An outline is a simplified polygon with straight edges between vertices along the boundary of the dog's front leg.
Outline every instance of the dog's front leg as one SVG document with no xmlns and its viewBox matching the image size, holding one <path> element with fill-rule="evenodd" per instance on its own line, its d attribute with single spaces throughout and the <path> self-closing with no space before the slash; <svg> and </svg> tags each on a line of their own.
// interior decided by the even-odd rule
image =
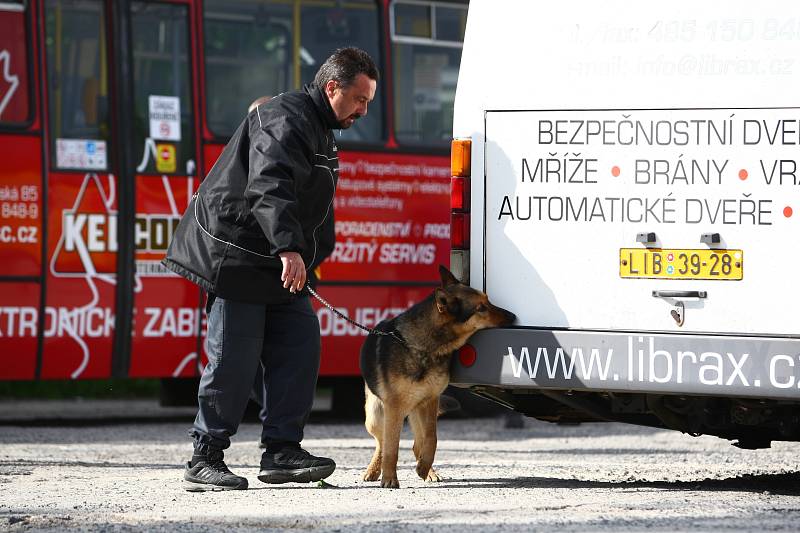
<svg viewBox="0 0 800 533">
<path fill-rule="evenodd" d="M 414 430 L 421 444 L 415 454 L 417 459 L 417 463 L 416 472 L 423 480 L 433 482 L 441 481 L 440 477 L 432 467 L 437 445 L 437 430 L 436 426 L 437 422 L 439 401 L 437 397 L 422 403 L 415 408 L 414 418 L 416 418 L 416 422 Z"/>
<path fill-rule="evenodd" d="M 383 433 L 381 467 L 382 472 L 381 487 L 388 488 L 399 488 L 399 483 L 396 470 L 397 466 L 399 447 L 399 442 L 404 418 L 404 414 L 398 405 L 392 401 L 392 403 L 384 402 L 384 429 Z"/>
</svg>

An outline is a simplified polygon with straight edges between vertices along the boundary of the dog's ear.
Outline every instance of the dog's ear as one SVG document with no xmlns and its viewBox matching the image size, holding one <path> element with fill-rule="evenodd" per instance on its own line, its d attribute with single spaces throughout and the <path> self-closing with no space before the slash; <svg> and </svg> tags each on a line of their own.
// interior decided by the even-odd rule
<svg viewBox="0 0 800 533">
<path fill-rule="evenodd" d="M 436 288 L 434 292 L 434 297 L 436 306 L 439 313 L 442 314 L 446 312 L 448 308 L 448 304 L 446 292 L 441 288 Z"/>
<path fill-rule="evenodd" d="M 447 268 L 440 264 L 439 267 L 439 271 L 443 286 L 446 287 L 449 285 L 461 283 L 459 281 Z"/>
<path fill-rule="evenodd" d="M 435 293 L 434 297 L 437 310 L 441 314 L 446 314 L 458 321 L 463 322 L 467 320 L 472 313 L 472 311 L 465 315 L 465 310 L 460 298 L 454 294 L 450 294 L 454 291 L 449 291 L 443 287 L 437 287 L 434 292 Z"/>
</svg>

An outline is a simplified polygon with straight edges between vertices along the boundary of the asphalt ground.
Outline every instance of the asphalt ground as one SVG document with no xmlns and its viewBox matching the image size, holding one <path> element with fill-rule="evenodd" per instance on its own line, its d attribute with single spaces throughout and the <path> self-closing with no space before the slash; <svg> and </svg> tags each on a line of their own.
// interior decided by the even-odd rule
<svg viewBox="0 0 800 533">
<path fill-rule="evenodd" d="M 82 401 L 60 402 L 0 402 L 0 530 L 7 531 L 422 531 L 450 527 L 465 531 L 792 531 L 800 530 L 800 443 L 775 442 L 770 449 L 751 451 L 737 449 L 724 440 L 634 426 L 602 423 L 562 426 L 527 419 L 521 428 L 506 428 L 506 417 L 440 420 L 436 466 L 444 481 L 427 484 L 414 475 L 409 430 L 403 432 L 399 470 L 400 490 L 382 489 L 375 483 L 360 480 L 374 445 L 360 422 L 311 421 L 303 445 L 313 453 L 334 458 L 339 466 L 323 488 L 315 484 L 264 485 L 257 480 L 259 424 L 244 423 L 225 457 L 231 470 L 250 479 L 250 490 L 192 494 L 181 489 L 183 464 L 192 452 L 186 432 L 193 414 L 193 408 L 159 408 L 155 401 Z"/>
</svg>

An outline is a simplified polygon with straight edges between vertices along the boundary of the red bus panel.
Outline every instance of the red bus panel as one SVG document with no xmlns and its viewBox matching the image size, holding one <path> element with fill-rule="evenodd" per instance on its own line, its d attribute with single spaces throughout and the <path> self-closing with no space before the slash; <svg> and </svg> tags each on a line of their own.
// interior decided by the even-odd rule
<svg viewBox="0 0 800 533">
<path fill-rule="evenodd" d="M 339 176 L 335 204 L 335 215 L 337 240 L 334 251 L 321 268 L 321 279 L 325 281 L 374 281 L 401 282 L 438 281 L 438 264 L 449 265 L 449 241 L 450 215 L 449 211 L 450 181 L 449 159 L 445 157 L 399 154 L 340 151 Z"/>
<path fill-rule="evenodd" d="M 25 15 L 23 11 L 10 11 L 0 10 L 0 122 L 7 123 L 22 123 L 28 120 L 29 114 L 28 55 L 25 28 Z"/>
<path fill-rule="evenodd" d="M 0 284 L 0 380 L 35 379 L 37 344 L 37 325 L 40 290 L 39 283 L 23 283 L 15 282 Z"/>
<path fill-rule="evenodd" d="M 136 197 L 135 246 L 136 276 L 134 290 L 134 322 L 130 371 L 130 377 L 158 376 L 187 377 L 196 375 L 198 340 L 201 322 L 200 291 L 197 286 L 167 270 L 160 264 L 173 233 L 198 183 L 195 178 L 141 175 L 136 180 Z"/>
<path fill-rule="evenodd" d="M 110 376 L 112 343 L 114 331 L 117 242 L 117 223 L 116 178 L 110 174 L 84 173 L 53 173 L 49 175 L 48 205 L 48 247 L 47 290 L 44 323 L 44 350 L 41 373 L 42 378 L 103 378 Z"/>
<path fill-rule="evenodd" d="M 0 159 L 3 163 L 2 180 L 0 184 L 0 266 L 0 276 L 39 276 L 41 272 L 42 198 L 41 180 L 42 172 L 40 139 L 34 136 L 12 135 L 3 135 L 0 144 Z"/>
</svg>

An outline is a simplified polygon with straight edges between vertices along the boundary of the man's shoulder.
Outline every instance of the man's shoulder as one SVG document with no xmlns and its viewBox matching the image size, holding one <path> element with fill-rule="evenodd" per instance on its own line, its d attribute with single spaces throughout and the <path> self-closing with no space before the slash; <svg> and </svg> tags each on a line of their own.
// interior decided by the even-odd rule
<svg viewBox="0 0 800 533">
<path fill-rule="evenodd" d="M 280 94 L 273 99 L 277 102 L 293 103 L 299 105 L 312 105 L 313 101 L 310 95 L 306 92 L 302 90 L 295 90 L 289 91 Z"/>
<path fill-rule="evenodd" d="M 309 95 L 302 91 L 289 91 L 276 96 L 266 103 L 258 106 L 253 112 L 259 123 L 262 126 L 269 121 L 282 118 L 298 118 L 308 120 L 313 112 L 313 101 Z"/>
</svg>

